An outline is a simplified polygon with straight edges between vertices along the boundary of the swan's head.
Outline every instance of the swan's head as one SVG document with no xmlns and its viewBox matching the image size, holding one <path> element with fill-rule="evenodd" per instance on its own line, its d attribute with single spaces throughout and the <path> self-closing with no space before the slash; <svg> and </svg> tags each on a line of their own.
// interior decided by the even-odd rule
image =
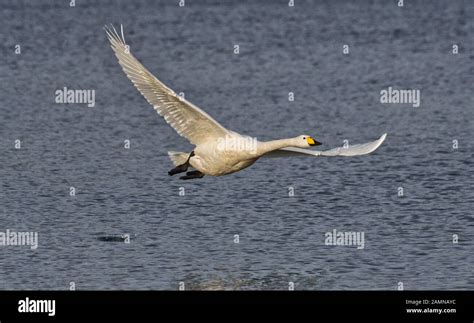
<svg viewBox="0 0 474 323">
<path fill-rule="evenodd" d="M 311 137 L 312 136 L 306 135 L 301 135 L 295 138 L 296 139 L 297 147 L 302 148 L 307 148 L 313 146 L 320 145 L 322 144 Z"/>
</svg>

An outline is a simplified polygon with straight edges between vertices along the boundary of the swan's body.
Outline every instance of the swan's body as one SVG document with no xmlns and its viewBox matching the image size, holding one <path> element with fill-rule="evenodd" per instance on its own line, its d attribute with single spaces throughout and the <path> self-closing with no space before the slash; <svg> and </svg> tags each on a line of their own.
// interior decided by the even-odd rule
<svg viewBox="0 0 474 323">
<path fill-rule="evenodd" d="M 185 99 L 179 96 L 155 77 L 131 54 L 122 34 L 121 38 L 114 28 L 106 28 L 107 36 L 123 70 L 128 77 L 145 98 L 164 119 L 171 126 L 182 136 L 189 140 L 196 147 L 191 153 L 169 152 L 170 158 L 176 167 L 168 173 L 172 175 L 187 171 L 189 165 L 198 171 L 188 172 L 182 179 L 200 178 L 206 175 L 219 176 L 234 173 L 252 165 L 261 157 L 313 156 L 351 156 L 367 154 L 378 148 L 385 139 L 386 133 L 376 141 L 363 144 L 337 148 L 325 151 L 308 150 L 312 146 L 320 144 L 308 135 L 302 135 L 298 137 L 262 142 L 226 129 L 205 112 Z"/>
<path fill-rule="evenodd" d="M 218 176 L 229 174 L 236 172 L 250 166 L 257 161 L 257 157 L 249 152 L 244 150 L 222 150 L 218 149 L 219 143 L 216 141 L 209 141 L 204 144 L 196 146 L 194 150 L 195 156 L 192 157 L 189 162 L 192 167 L 207 175 Z"/>
</svg>

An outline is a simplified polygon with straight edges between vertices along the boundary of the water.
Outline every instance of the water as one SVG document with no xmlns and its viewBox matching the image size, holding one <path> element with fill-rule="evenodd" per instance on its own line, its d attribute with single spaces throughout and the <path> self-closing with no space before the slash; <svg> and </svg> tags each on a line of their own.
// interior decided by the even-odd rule
<svg viewBox="0 0 474 323">
<path fill-rule="evenodd" d="M 291 280 L 297 289 L 322 290 L 396 290 L 400 281 L 406 289 L 473 289 L 474 220 L 473 215 L 473 103 L 472 4 L 468 1 L 409 1 L 400 9 L 394 1 L 297 1 L 294 8 L 272 1 L 188 1 L 184 9 L 172 1 L 100 1 L 79 1 L 73 9 L 64 1 L 1 1 L 0 22 L 2 38 L 0 73 L 2 88 L 0 95 L 0 230 L 38 231 L 39 249 L 19 246 L 0 247 L 0 289 L 68 289 L 72 281 L 78 289 L 177 289 L 181 281 L 189 289 L 287 289 Z M 371 141 L 387 131 L 387 141 L 372 155 L 350 158 L 279 159 L 261 160 L 248 169 L 230 176 L 183 182 L 166 174 L 172 166 L 166 154 L 167 150 L 190 151 L 193 147 L 174 133 L 137 92 L 120 69 L 101 28 L 107 23 L 124 24 L 126 39 L 135 54 L 155 75 L 231 129 L 264 140 L 309 133 L 328 148 L 340 146 L 346 138 L 351 143 Z M 390 86 L 421 91 L 421 106 L 380 104 L 380 91 Z M 64 88 L 96 90 L 96 106 L 55 104 L 55 90 Z M 362 231 L 365 235 L 365 248 L 325 245 L 325 232 L 334 231 Z M 350 55 L 342 55 L 342 44 L 350 45 Z M 459 44 L 459 55 L 452 55 L 452 43 Z M 21 44 L 21 55 L 14 55 L 14 44 Z M 125 139 L 131 140 L 131 150 L 123 149 Z M 295 187 L 295 197 L 288 197 L 288 187 Z M 240 55 L 233 55 L 234 44 L 240 45 Z M 288 102 L 289 91 L 295 92 L 295 102 Z M 76 188 L 76 197 L 69 196 L 71 186 Z M 17 139 L 21 140 L 21 150 L 13 147 Z M 398 197 L 398 187 L 404 188 L 404 197 Z M 453 233 L 459 236 L 459 243 L 453 244 Z M 453 150 L 453 140 L 458 140 L 459 148 Z M 182 186 L 186 196 L 178 196 Z M 233 243 L 237 233 L 240 244 Z"/>
</svg>

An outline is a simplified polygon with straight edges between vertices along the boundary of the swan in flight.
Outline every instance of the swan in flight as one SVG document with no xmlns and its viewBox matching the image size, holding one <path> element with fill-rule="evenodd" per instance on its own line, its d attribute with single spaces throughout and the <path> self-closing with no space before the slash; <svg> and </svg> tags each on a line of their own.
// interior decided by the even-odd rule
<svg viewBox="0 0 474 323">
<path fill-rule="evenodd" d="M 378 139 L 368 143 L 336 148 L 324 151 L 311 150 L 307 148 L 321 144 L 308 135 L 302 135 L 292 138 L 282 139 L 263 142 L 251 137 L 242 135 L 225 128 L 204 111 L 177 94 L 154 76 L 133 56 L 125 42 L 122 25 L 120 36 L 113 26 L 104 26 L 108 39 L 115 54 L 124 72 L 138 90 L 153 107 L 178 134 L 189 140 L 195 147 L 190 153 L 184 152 L 168 152 L 169 156 L 175 167 L 169 171 L 170 175 L 186 172 L 185 176 L 179 177 L 184 180 L 197 178 L 201 178 L 205 175 L 218 176 L 234 173 L 252 165 L 261 157 L 279 157 L 302 156 L 312 157 L 325 156 L 354 156 L 367 154 L 372 152 L 378 148 L 386 138 L 386 133 Z M 191 166 L 194 171 L 187 171 Z"/>
</svg>

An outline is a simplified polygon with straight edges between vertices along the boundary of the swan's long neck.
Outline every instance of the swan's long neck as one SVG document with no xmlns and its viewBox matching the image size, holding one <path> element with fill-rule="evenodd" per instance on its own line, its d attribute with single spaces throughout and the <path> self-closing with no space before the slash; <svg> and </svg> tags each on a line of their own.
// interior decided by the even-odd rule
<svg viewBox="0 0 474 323">
<path fill-rule="evenodd" d="M 275 140 L 263 142 L 259 142 L 257 150 L 257 155 L 261 156 L 271 151 L 277 150 L 282 148 L 295 146 L 294 139 L 295 138 L 287 138 L 285 139 Z"/>
</svg>

